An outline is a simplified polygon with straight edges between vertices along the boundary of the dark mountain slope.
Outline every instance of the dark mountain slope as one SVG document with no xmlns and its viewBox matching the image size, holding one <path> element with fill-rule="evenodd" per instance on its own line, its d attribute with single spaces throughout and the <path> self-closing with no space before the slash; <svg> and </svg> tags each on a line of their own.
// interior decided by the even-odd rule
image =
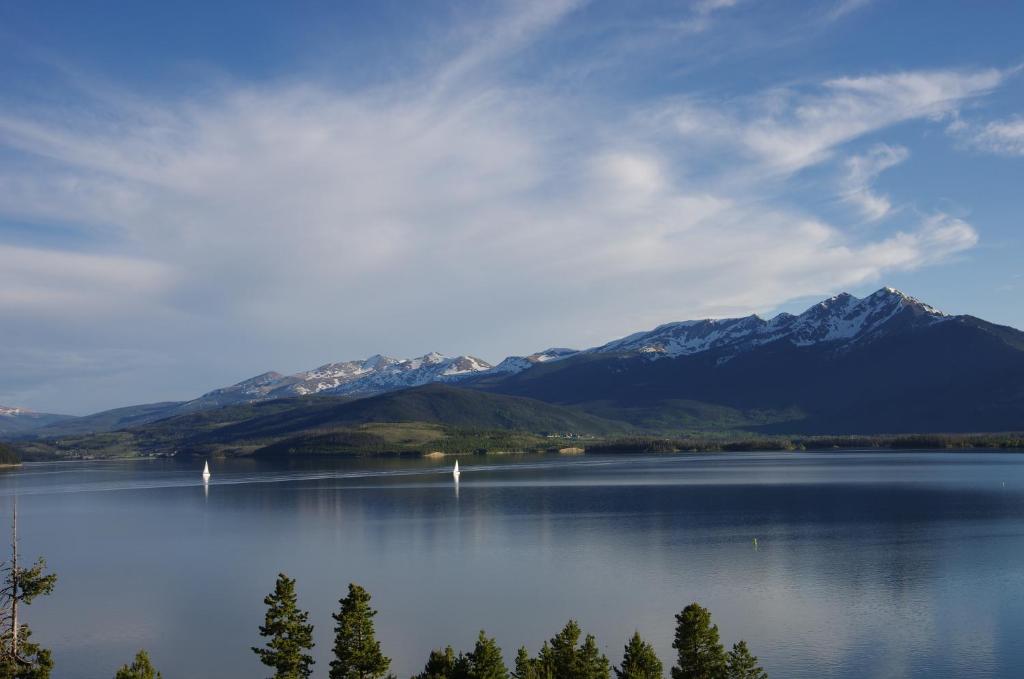
<svg viewBox="0 0 1024 679">
<path fill-rule="evenodd" d="M 172 401 L 124 407 L 100 412 L 85 416 L 67 419 L 31 432 L 34 437 L 52 437 L 107 432 L 130 427 L 138 426 L 170 416 L 181 403 Z"/>
<path fill-rule="evenodd" d="M 933 323 L 917 323 L 909 310 L 893 316 L 884 332 L 865 341 L 817 343 L 801 347 L 783 339 L 738 352 L 725 348 L 674 357 L 658 357 L 632 352 L 578 355 L 562 361 L 540 365 L 508 378 L 477 381 L 478 388 L 586 408 L 605 414 L 620 409 L 624 413 L 641 412 L 647 417 L 678 405 L 679 399 L 742 412 L 747 427 L 778 433 L 856 433 L 996 431 L 1024 429 L 1024 333 L 966 316 Z"/>
</svg>

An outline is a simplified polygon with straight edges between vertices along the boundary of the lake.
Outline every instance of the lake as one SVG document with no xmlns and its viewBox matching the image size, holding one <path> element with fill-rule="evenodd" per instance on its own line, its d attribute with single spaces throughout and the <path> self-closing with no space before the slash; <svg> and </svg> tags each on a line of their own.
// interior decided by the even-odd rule
<svg viewBox="0 0 1024 679">
<path fill-rule="evenodd" d="M 655 644 L 667 669 L 672 663 L 673 615 L 694 600 L 710 608 L 726 645 L 745 638 L 772 677 L 1019 677 L 1024 666 L 1024 453 L 829 452 L 600 457 L 502 456 L 461 458 L 462 481 L 454 487 L 449 460 L 211 461 L 213 477 L 207 489 L 198 481 L 203 460 L 42 463 L 0 473 L 4 527 L 10 522 L 10 497 L 17 491 L 23 557 L 45 556 L 59 578 L 56 591 L 26 610 L 35 638 L 54 650 L 57 678 L 107 679 L 140 648 L 147 648 L 166 678 L 243 679 L 268 675 L 253 653 L 267 595 L 279 570 L 297 578 L 300 606 L 311 611 L 317 639 L 315 676 L 326 677 L 333 632 L 330 616 L 352 580 L 373 594 L 378 635 L 395 671 L 403 679 L 421 670 L 430 649 L 447 644 L 469 651 L 480 628 L 495 636 L 510 661 L 522 643 L 534 652 L 572 617 L 593 634 L 614 663 L 634 628 Z"/>
</svg>

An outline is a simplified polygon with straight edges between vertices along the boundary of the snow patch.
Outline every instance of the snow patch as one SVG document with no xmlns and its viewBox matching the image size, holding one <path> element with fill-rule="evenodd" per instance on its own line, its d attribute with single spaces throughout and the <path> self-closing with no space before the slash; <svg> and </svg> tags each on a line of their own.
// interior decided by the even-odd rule
<svg viewBox="0 0 1024 679">
<path fill-rule="evenodd" d="M 882 332 L 892 319 L 907 309 L 914 310 L 917 322 L 929 323 L 945 321 L 950 316 L 893 288 L 884 288 L 862 299 L 843 293 L 815 304 L 800 315 L 781 313 L 767 321 L 755 315 L 742 318 L 697 320 L 661 325 L 651 331 L 637 333 L 586 351 L 590 353 L 636 353 L 656 357 L 675 357 L 691 355 L 711 350 L 728 350 L 731 356 L 771 342 L 788 341 L 796 346 L 863 341 Z"/>
</svg>

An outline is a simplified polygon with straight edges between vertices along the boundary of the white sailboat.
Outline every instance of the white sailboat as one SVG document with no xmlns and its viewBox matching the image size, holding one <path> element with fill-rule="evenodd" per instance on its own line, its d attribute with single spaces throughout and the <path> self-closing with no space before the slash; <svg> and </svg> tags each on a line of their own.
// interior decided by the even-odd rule
<svg viewBox="0 0 1024 679">
<path fill-rule="evenodd" d="M 202 474 L 202 478 L 204 483 L 208 481 L 211 475 L 209 468 L 208 461 L 204 461 L 204 468 Z"/>
<path fill-rule="evenodd" d="M 456 460 L 452 472 L 454 480 L 458 483 L 460 476 L 460 472 L 459 467 L 458 460 Z"/>
</svg>

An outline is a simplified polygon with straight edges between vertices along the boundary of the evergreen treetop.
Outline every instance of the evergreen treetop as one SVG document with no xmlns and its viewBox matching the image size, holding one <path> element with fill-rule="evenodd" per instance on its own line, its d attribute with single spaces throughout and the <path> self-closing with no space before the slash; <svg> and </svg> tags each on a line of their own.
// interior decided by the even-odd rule
<svg viewBox="0 0 1024 679">
<path fill-rule="evenodd" d="M 466 679 L 468 672 L 468 662 L 465 656 L 460 653 L 457 657 L 453 649 L 450 645 L 442 649 L 436 649 L 431 651 L 423 671 L 419 674 L 414 676 L 413 679 Z"/>
<path fill-rule="evenodd" d="M 550 673 L 544 672 L 537 659 L 531 658 L 525 646 L 518 649 L 513 672 L 511 673 L 512 679 L 551 679 Z"/>
<path fill-rule="evenodd" d="M 509 679 L 509 673 L 504 661 L 501 649 L 497 644 L 495 639 L 487 637 L 485 632 L 481 629 L 473 651 L 467 655 L 468 667 L 468 679 Z"/>
<path fill-rule="evenodd" d="M 757 657 L 751 654 L 745 641 L 741 640 L 733 646 L 728 655 L 727 662 L 726 679 L 767 679 L 768 675 L 758 664 Z"/>
<path fill-rule="evenodd" d="M 697 603 L 692 603 L 676 616 L 677 625 L 673 646 L 678 652 L 677 665 L 671 669 L 672 679 L 723 679 L 726 667 L 726 655 L 720 640 L 717 626 L 711 624 L 711 613 Z"/>
<path fill-rule="evenodd" d="M 652 645 L 644 641 L 637 630 L 625 646 L 621 667 L 615 669 L 617 679 L 663 679 L 663 666 Z"/>
<path fill-rule="evenodd" d="M 115 679 L 162 679 L 161 673 L 155 670 L 147 653 L 145 650 L 140 650 L 131 665 L 125 665 L 120 668 L 115 675 Z"/>
<path fill-rule="evenodd" d="M 261 662 L 275 670 L 273 679 L 304 679 L 311 676 L 314 660 L 307 652 L 313 648 L 313 626 L 307 622 L 309 613 L 298 609 L 294 581 L 281 572 L 277 579 L 274 591 L 265 598 L 264 602 L 268 607 L 264 624 L 259 627 L 260 636 L 269 638 L 264 648 L 255 647 L 251 648 L 259 657 Z"/>
<path fill-rule="evenodd" d="M 576 620 L 570 620 L 559 633 L 543 646 L 535 662 L 535 668 L 540 677 L 551 677 L 555 679 L 609 679 L 611 673 L 608 659 L 599 651 L 594 635 L 587 635 L 582 645 L 578 644 L 582 632 Z"/>
<path fill-rule="evenodd" d="M 340 600 L 340 610 L 332 616 L 336 622 L 335 630 L 334 657 L 330 664 L 329 679 L 379 679 L 387 674 L 390 664 L 390 659 L 384 656 L 381 650 L 380 643 L 376 640 L 373 619 L 377 613 L 370 605 L 370 595 L 364 588 L 354 583 L 350 583 L 347 597 Z"/>
</svg>

